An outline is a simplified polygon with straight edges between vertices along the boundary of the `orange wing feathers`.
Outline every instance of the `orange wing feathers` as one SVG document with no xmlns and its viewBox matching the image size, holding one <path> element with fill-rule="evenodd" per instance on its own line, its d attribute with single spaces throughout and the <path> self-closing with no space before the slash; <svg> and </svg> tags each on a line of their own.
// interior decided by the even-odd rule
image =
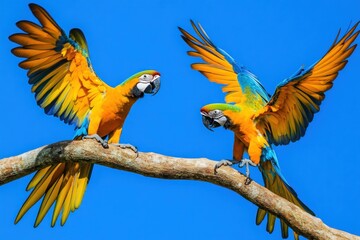
<svg viewBox="0 0 360 240">
<path fill-rule="evenodd" d="M 179 28 L 182 34 L 183 40 L 195 51 L 188 51 L 188 55 L 201 58 L 205 63 L 195 63 L 190 66 L 195 70 L 198 70 L 212 82 L 224 85 L 221 90 L 226 93 L 225 100 L 229 104 L 234 103 L 240 107 L 247 108 L 257 108 L 259 104 L 261 108 L 266 104 L 268 97 L 267 93 L 254 74 L 253 74 L 243 66 L 239 66 L 233 58 L 226 52 L 213 43 L 200 24 L 195 24 L 192 20 L 191 22 L 192 26 L 198 38 L 195 37 L 183 29 Z"/>
<path fill-rule="evenodd" d="M 267 105 L 255 114 L 254 119 L 257 123 L 258 128 L 268 135 L 270 142 L 276 145 L 283 144 L 287 144 L 291 141 L 296 141 L 305 134 L 306 128 L 313 118 L 314 114 L 320 110 L 320 105 L 325 96 L 325 92 L 333 86 L 333 82 L 337 76 L 339 71 L 347 64 L 347 58 L 352 54 L 356 47 L 353 43 L 359 34 L 359 31 L 355 32 L 356 27 L 360 23 L 356 23 L 339 41 L 336 40 L 324 57 L 311 68 L 286 81 L 278 86 L 274 94 Z"/>
<path fill-rule="evenodd" d="M 22 46 L 13 49 L 12 51 L 15 56 L 27 58 L 18 65 L 28 71 L 29 83 L 32 84 L 32 90 L 35 94 L 38 105 L 42 107 L 47 114 L 55 115 L 68 124 L 76 123 L 78 128 L 82 124 L 89 111 L 96 103 L 102 100 L 108 86 L 97 77 L 91 66 L 87 50 L 86 41 L 81 32 L 77 35 L 73 34 L 81 30 L 74 29 L 70 35 L 75 39 L 69 38 L 44 9 L 39 6 L 34 4 L 30 4 L 30 8 L 41 24 L 40 26 L 34 23 L 27 21 L 20 21 L 16 25 L 25 32 L 12 35 L 8 38 Z"/>
<path fill-rule="evenodd" d="M 29 82 L 32 86 L 32 90 L 35 94 L 37 103 L 49 114 L 55 115 L 65 122 L 70 124 L 75 123 L 78 129 L 84 123 L 89 111 L 103 100 L 108 86 L 97 77 L 92 68 L 88 56 L 88 52 L 85 39 L 81 31 L 74 28 L 70 33 L 71 38 L 67 37 L 64 32 L 44 9 L 37 5 L 30 3 L 30 9 L 37 18 L 41 25 L 26 21 L 17 22 L 17 26 L 25 32 L 12 35 L 8 38 L 21 46 L 11 50 L 15 56 L 27 58 L 18 65 L 28 71 Z M 69 214 L 80 206 L 92 169 L 92 164 L 80 163 L 61 163 L 56 165 L 47 167 L 38 171 L 27 186 L 27 190 L 33 189 L 17 215 L 15 222 L 19 221 L 26 212 L 38 201 L 43 198 L 34 226 L 38 226 L 55 201 L 55 206 L 51 224 L 53 226 L 62 211 L 61 225 L 64 224 Z"/>
</svg>

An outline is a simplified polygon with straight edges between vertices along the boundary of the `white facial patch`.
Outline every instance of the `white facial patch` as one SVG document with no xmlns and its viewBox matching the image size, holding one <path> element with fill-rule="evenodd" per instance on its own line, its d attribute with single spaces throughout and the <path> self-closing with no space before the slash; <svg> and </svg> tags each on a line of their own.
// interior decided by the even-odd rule
<svg viewBox="0 0 360 240">
<path fill-rule="evenodd" d="M 149 74 L 143 74 L 139 79 L 139 83 L 147 83 L 151 82 L 151 81 L 153 78 L 153 76 Z"/>
<path fill-rule="evenodd" d="M 223 116 L 223 115 L 222 111 L 218 110 L 215 110 L 211 111 L 208 113 L 209 117 L 210 117 L 214 119 L 218 118 L 222 116 Z"/>
<path fill-rule="evenodd" d="M 149 82 L 140 82 L 137 84 L 137 88 L 142 92 L 144 92 L 147 87 L 149 86 Z"/>
<path fill-rule="evenodd" d="M 224 116 L 220 116 L 222 117 L 216 118 L 213 120 L 218 123 L 222 126 L 224 126 L 225 122 L 226 124 L 227 118 Z"/>
</svg>

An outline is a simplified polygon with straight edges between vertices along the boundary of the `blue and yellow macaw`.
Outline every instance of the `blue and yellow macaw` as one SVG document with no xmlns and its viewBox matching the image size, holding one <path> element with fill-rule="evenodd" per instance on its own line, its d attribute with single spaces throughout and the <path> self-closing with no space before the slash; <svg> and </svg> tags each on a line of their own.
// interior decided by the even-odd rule
<svg viewBox="0 0 360 240">
<path fill-rule="evenodd" d="M 25 33 L 17 33 L 9 37 L 11 41 L 21 45 L 11 50 L 14 55 L 25 58 L 18 66 L 28 70 L 27 74 L 38 105 L 44 109 L 47 114 L 58 117 L 67 124 L 74 124 L 76 128 L 75 139 L 88 138 L 96 138 L 105 148 L 110 144 L 115 144 L 121 147 L 128 147 L 137 150 L 129 144 L 119 144 L 124 122 L 133 104 L 145 94 L 156 94 L 160 87 L 160 74 L 154 70 L 148 70 L 137 73 L 130 77 L 114 88 L 109 86 L 96 75 L 90 61 L 89 52 L 85 38 L 80 29 L 71 29 L 69 37 L 43 8 L 35 4 L 29 4 L 30 8 L 35 17 L 39 20 L 40 25 L 26 20 L 20 21 L 16 24 Z M 55 203 L 51 224 L 53 227 L 62 211 L 61 225 L 65 224 L 69 214 L 80 206 L 93 168 L 93 164 L 83 163 L 73 163 L 67 162 L 46 167 L 37 172 L 27 186 L 27 190 L 33 189 L 31 193 L 21 208 L 16 218 L 16 224 L 30 208 L 42 198 L 42 202 L 34 226 L 38 226 L 52 205 Z"/>
<path fill-rule="evenodd" d="M 355 32 L 358 22 L 339 40 L 338 36 L 328 51 L 321 59 L 308 69 L 301 68 L 297 73 L 279 84 L 272 97 L 268 94 L 255 75 L 243 66 L 239 66 L 231 56 L 212 42 L 200 24 L 196 25 L 192 20 L 192 26 L 198 37 L 198 39 L 180 27 L 182 38 L 194 50 L 187 53 L 191 56 L 200 58 L 205 62 L 192 64 L 191 67 L 206 76 L 210 81 L 224 85 L 222 89 L 226 94 L 225 103 L 208 104 L 200 109 L 204 124 L 209 130 L 221 126 L 234 132 L 233 160 L 221 161 L 215 166 L 215 170 L 224 165 L 232 165 L 236 163 L 247 166 L 247 174 L 249 178 L 248 165 L 257 165 L 262 174 L 266 188 L 288 200 L 309 213 L 315 215 L 298 197 L 296 193 L 290 186 L 282 174 L 275 152 L 271 145 L 284 145 L 299 140 L 305 133 L 308 124 L 312 121 L 314 114 L 320 110 L 320 104 L 325 97 L 324 93 L 332 87 L 334 80 L 337 76 L 339 71 L 345 67 L 348 57 L 352 54 L 356 47 L 353 43 L 360 31 Z M 267 214 L 267 231 L 272 234 L 274 227 L 276 216 L 259 207 L 256 218 L 256 224 L 260 224 Z M 288 238 L 288 225 L 281 219 L 282 238 Z M 246 151 L 249 156 L 250 160 L 242 158 Z M 294 232 L 294 237 L 298 240 L 298 233 Z"/>
</svg>

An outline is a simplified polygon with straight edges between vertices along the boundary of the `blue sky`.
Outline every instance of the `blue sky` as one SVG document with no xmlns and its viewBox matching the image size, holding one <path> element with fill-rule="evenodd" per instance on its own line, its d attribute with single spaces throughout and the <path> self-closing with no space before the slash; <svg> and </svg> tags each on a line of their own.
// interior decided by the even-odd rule
<svg viewBox="0 0 360 240">
<path fill-rule="evenodd" d="M 146 97 L 135 104 L 125 124 L 122 139 L 122 143 L 131 143 L 144 152 L 150 151 L 178 157 L 205 157 L 218 160 L 232 157 L 232 133 L 221 128 L 212 133 L 203 127 L 199 110 L 201 106 L 214 102 L 224 102 L 220 86 L 209 82 L 188 66 L 195 60 L 184 53 L 189 49 L 179 36 L 177 25 L 190 30 L 189 18 L 199 21 L 215 43 L 256 74 L 271 94 L 279 82 L 291 75 L 303 64 L 309 66 L 322 57 L 332 43 L 339 28 L 346 30 L 350 23 L 360 20 L 360 2 L 356 0 L 330 1 L 247 1 L 161 1 L 157 0 L 149 1 L 47 1 L 43 0 L 35 3 L 44 6 L 66 32 L 75 27 L 81 28 L 87 37 L 92 63 L 98 75 L 110 85 L 115 86 L 134 73 L 146 69 L 157 69 L 162 75 L 162 88 L 155 97 Z M 271 236 L 265 230 L 266 224 L 255 226 L 256 206 L 229 190 L 207 183 L 192 181 L 172 181 L 145 177 L 96 165 L 81 207 L 70 216 L 65 226 L 51 228 L 49 214 L 37 229 L 32 228 L 39 205 L 27 213 L 18 225 L 12 223 L 27 194 L 24 189 L 31 177 L 27 176 L 0 187 L 0 232 L 3 239 L 230 239 L 280 239 L 279 222 Z M 306 135 L 299 142 L 276 148 L 282 170 L 288 181 L 302 199 L 327 225 L 360 235 L 359 204 L 360 191 L 358 141 L 360 100 L 358 96 L 360 85 L 360 51 L 355 51 L 347 66 L 340 74 L 308 129 Z M 67 126 L 54 117 L 48 116 L 37 105 L 27 83 L 26 72 L 17 66 L 20 60 L 9 52 L 15 45 L 8 40 L 8 36 L 19 31 L 14 24 L 20 19 L 35 20 L 27 6 L 29 2 L 21 0 L 14 1 L 2 0 L 0 4 L 0 45 L 2 84 L 0 125 L 2 130 L 0 158 L 11 156 L 54 142 L 71 139 L 74 133 L 72 126 Z M 258 170 L 254 168 L 251 173 L 256 182 L 263 183 Z"/>
</svg>

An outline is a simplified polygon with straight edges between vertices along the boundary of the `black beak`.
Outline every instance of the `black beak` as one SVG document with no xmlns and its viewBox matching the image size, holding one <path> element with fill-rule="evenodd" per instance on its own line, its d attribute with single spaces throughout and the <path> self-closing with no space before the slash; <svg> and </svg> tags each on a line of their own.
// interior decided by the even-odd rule
<svg viewBox="0 0 360 240">
<path fill-rule="evenodd" d="M 203 115 L 202 116 L 202 121 L 204 126 L 211 131 L 214 131 L 211 129 L 214 123 L 214 120 L 211 118 L 207 116 Z"/>
</svg>

